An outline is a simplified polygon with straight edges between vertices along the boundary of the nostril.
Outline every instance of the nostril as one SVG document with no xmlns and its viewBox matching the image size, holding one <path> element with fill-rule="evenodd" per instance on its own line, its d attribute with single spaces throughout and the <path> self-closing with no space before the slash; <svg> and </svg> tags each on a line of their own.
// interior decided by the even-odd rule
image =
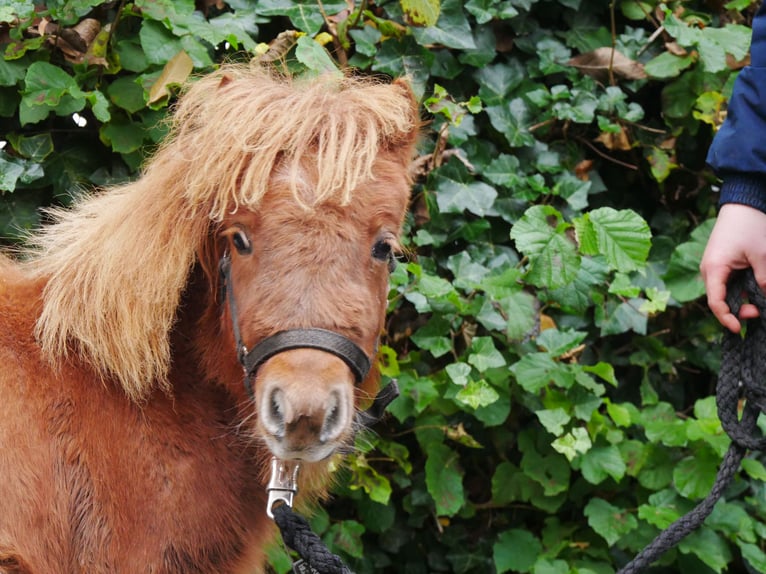
<svg viewBox="0 0 766 574">
<path fill-rule="evenodd" d="M 265 426 L 269 431 L 278 438 L 283 438 L 285 434 L 285 403 L 283 391 L 277 388 L 268 394 L 267 401 L 262 410 L 263 414 L 263 422 Z"/>
<path fill-rule="evenodd" d="M 342 433 L 344 424 L 346 408 L 341 396 L 338 392 L 332 392 L 328 401 L 324 420 L 320 434 L 320 441 L 325 442 L 335 439 Z"/>
</svg>

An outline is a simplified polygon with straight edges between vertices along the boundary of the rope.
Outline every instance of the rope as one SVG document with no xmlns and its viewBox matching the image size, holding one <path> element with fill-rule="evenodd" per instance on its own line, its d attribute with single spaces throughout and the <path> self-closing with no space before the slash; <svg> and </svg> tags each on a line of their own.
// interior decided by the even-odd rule
<svg viewBox="0 0 766 574">
<path fill-rule="evenodd" d="M 766 441 L 755 424 L 761 411 L 766 411 L 766 388 L 762 384 L 766 370 L 766 298 L 754 278 L 752 271 L 748 270 L 729 284 L 727 291 L 727 302 L 733 314 L 737 315 L 741 306 L 743 293 L 759 310 L 759 318 L 748 322 L 744 337 L 726 330 L 722 343 L 722 363 L 716 390 L 716 401 L 721 425 L 732 441 L 723 459 L 710 493 L 696 507 L 673 523 L 661 533 L 617 574 L 634 574 L 640 572 L 702 524 L 733 479 L 747 450 L 765 450 Z M 741 420 L 738 415 L 739 402 L 745 398 Z"/>
<path fill-rule="evenodd" d="M 286 504 L 275 505 L 272 510 L 274 519 L 280 530 L 284 541 L 287 546 L 296 551 L 303 560 L 315 571 L 319 574 L 353 574 L 337 555 L 332 554 L 317 535 L 313 533 L 306 519 L 296 513 Z"/>
</svg>

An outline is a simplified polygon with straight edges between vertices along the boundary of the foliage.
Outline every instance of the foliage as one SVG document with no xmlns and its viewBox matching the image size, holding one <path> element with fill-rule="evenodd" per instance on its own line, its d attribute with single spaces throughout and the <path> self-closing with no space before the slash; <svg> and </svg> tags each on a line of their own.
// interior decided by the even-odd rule
<svg viewBox="0 0 766 574">
<path fill-rule="evenodd" d="M 409 77 L 424 106 L 425 127 L 406 239 L 408 254 L 391 276 L 390 318 L 380 359 L 386 378 L 396 378 L 402 390 L 386 423 L 363 435 L 339 475 L 334 501 L 317 511 L 313 527 L 360 573 L 611 573 L 708 492 L 727 444 L 711 396 L 718 364 L 718 326 L 705 307 L 697 268 L 715 211 L 714 179 L 703 163 L 712 134 L 722 120 L 731 85 L 748 52 L 755 0 L 707 3 L 700 0 L 407 0 L 355 1 L 273 0 L 179 1 L 11 0 L 0 7 L 0 189 L 4 190 L 0 227 L 9 239 L 38 222 L 38 205 L 67 202 L 78 190 L 133 178 L 146 153 L 163 137 L 162 119 L 181 82 L 225 59 L 261 58 L 315 73 L 351 66 L 369 73 Z M 752 455 L 705 526 L 664 557 L 657 572 L 765 572 L 766 467 Z M 275 572 L 290 569 L 283 549 L 271 549 Z"/>
</svg>

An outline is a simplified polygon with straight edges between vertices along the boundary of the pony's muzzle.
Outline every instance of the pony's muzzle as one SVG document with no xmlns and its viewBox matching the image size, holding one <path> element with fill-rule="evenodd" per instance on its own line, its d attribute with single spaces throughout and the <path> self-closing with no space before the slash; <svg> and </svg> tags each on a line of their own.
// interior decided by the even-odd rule
<svg viewBox="0 0 766 574">
<path fill-rule="evenodd" d="M 258 430 L 274 455 L 283 460 L 297 460 L 315 461 L 322 460 L 340 448 L 351 434 L 354 414 L 354 376 L 344 362 L 331 354 L 316 349 L 297 349 L 283 352 L 266 361 L 258 370 L 255 393 L 258 416 Z"/>
</svg>

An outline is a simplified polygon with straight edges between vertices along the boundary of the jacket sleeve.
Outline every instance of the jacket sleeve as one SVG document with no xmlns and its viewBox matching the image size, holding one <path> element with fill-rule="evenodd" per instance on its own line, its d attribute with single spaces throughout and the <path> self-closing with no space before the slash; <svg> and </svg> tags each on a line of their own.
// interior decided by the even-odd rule
<svg viewBox="0 0 766 574">
<path fill-rule="evenodd" d="M 728 106 L 727 117 L 714 138 L 707 156 L 707 162 L 722 181 L 720 203 L 742 203 L 766 212 L 766 2 L 763 2 L 752 21 L 751 64 L 741 70 L 735 82 Z"/>
</svg>

